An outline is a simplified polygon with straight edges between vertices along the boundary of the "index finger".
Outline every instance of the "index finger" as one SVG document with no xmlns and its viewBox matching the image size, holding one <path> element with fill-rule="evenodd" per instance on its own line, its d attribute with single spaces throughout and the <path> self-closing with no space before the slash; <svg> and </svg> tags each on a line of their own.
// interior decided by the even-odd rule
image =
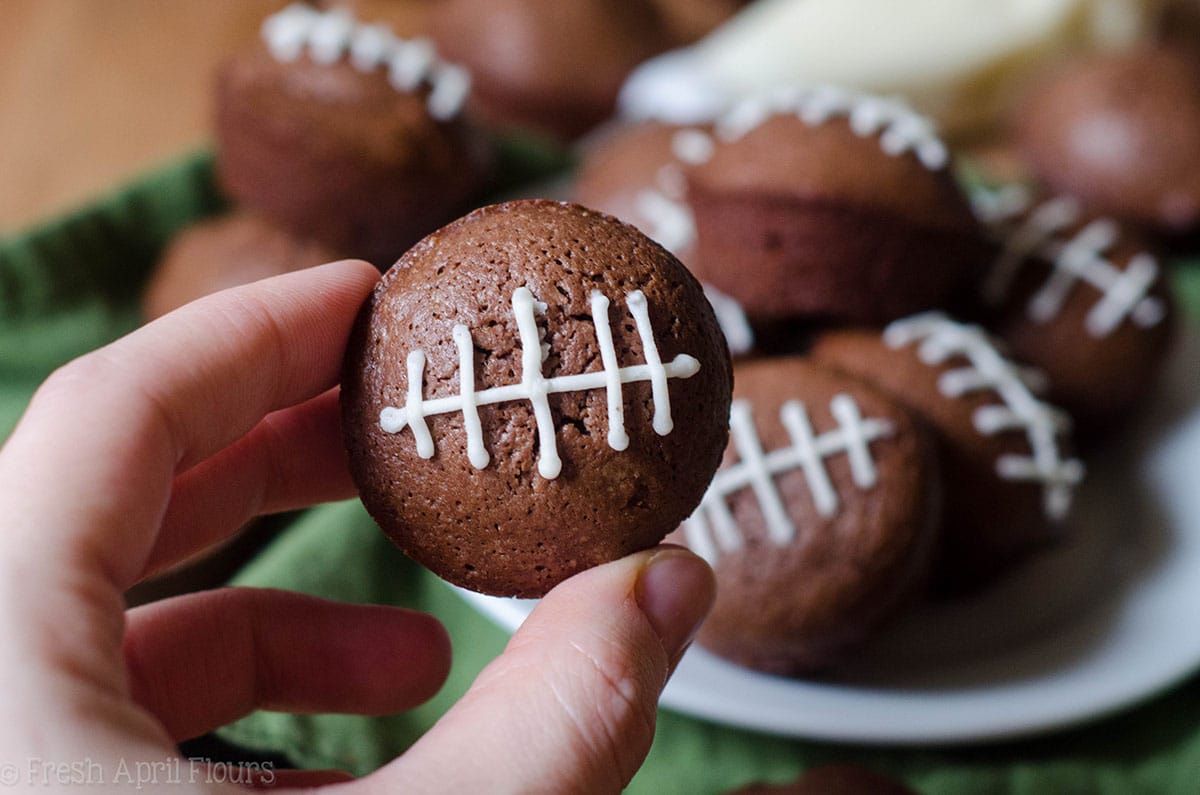
<svg viewBox="0 0 1200 795">
<path fill-rule="evenodd" d="M 68 555 L 86 554 L 120 589 L 135 581 L 153 544 L 176 474 L 240 438 L 269 412 L 311 398 L 336 383 L 347 338 L 356 314 L 380 274 L 364 261 L 344 261 L 269 279 L 202 299 L 58 370 L 40 389 L 0 455 L 0 525 L 21 516 L 21 525 L 7 528 L 0 537 L 41 548 L 51 562 Z"/>
</svg>

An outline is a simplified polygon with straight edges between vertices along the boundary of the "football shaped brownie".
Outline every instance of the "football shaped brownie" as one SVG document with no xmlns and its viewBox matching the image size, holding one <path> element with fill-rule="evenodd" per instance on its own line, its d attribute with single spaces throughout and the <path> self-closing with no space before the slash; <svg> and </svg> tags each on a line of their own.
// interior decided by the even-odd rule
<svg viewBox="0 0 1200 795">
<path fill-rule="evenodd" d="M 261 45 L 229 62 L 221 72 L 217 90 L 217 176 L 232 199 L 257 210 L 295 234 L 312 237 L 347 255 L 367 258 L 382 269 L 390 265 L 420 237 L 457 215 L 481 191 L 490 176 L 490 143 L 460 115 L 471 82 L 465 70 L 440 59 L 427 41 L 398 39 L 383 26 L 358 24 L 345 10 L 322 12 L 296 3 L 264 21 Z"/>
<path fill-rule="evenodd" d="M 1045 377 L 1004 357 L 983 329 L 955 322 L 938 313 L 927 313 L 891 323 L 884 331 L 852 330 L 828 332 L 817 339 L 810 354 L 820 362 L 870 381 L 909 408 L 937 432 L 941 448 L 945 487 L 941 558 L 934 575 L 944 590 L 965 590 L 981 585 L 1027 554 L 1058 536 L 1071 505 L 1074 488 L 1083 477 L 1083 465 L 1071 456 L 1067 435 L 1071 422 L 1063 412 L 1042 401 L 1035 392 Z"/>
<path fill-rule="evenodd" d="M 1101 430 L 1126 413 L 1149 391 L 1169 349 L 1173 331 L 1172 304 L 1165 272 L 1147 242 L 1112 219 L 1084 212 L 1078 200 L 1066 196 L 1035 201 L 1025 192 L 1014 188 L 989 195 L 979 209 L 995 235 L 1001 252 L 982 284 L 982 300 L 994 314 L 992 325 L 1016 360 L 1039 367 L 1047 376 L 1047 399 L 1067 409 L 1086 430 Z"/>
<path fill-rule="evenodd" d="M 343 427 L 352 471 L 365 505 L 387 535 L 408 554 L 449 581 L 485 593 L 533 597 L 580 570 L 656 544 L 694 510 L 719 463 L 727 437 L 732 372 L 726 345 L 699 284 L 673 256 L 631 226 L 577 205 L 536 200 L 511 202 L 478 210 L 425 238 L 387 272 L 364 308 L 348 349 L 342 384 Z"/>
<path fill-rule="evenodd" d="M 685 138 L 686 203 L 695 217 L 695 253 L 687 262 L 698 278 L 739 301 L 752 322 L 799 318 L 880 323 L 920 310 L 949 305 L 968 287 L 985 251 L 985 241 L 968 203 L 949 172 L 949 153 L 929 122 L 898 101 L 828 87 L 779 89 L 744 101 L 717 122 L 712 135 Z"/>
<path fill-rule="evenodd" d="M 906 410 L 864 382 L 794 357 L 758 360 L 736 367 L 728 451 L 700 506 L 676 536 L 713 565 L 719 590 L 712 613 L 699 631 L 698 642 L 715 653 L 749 667 L 787 675 L 801 675 L 832 666 L 908 602 L 925 580 L 935 545 L 940 491 L 933 446 Z"/>
</svg>

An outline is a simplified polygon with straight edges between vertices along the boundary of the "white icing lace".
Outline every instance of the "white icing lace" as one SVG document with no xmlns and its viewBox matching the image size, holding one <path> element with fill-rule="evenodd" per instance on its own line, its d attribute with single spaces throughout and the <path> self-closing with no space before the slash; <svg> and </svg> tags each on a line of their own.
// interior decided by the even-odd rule
<svg viewBox="0 0 1200 795">
<path fill-rule="evenodd" d="M 689 548 L 713 564 L 721 554 L 736 551 L 744 545 L 743 536 L 726 502 L 726 498 L 746 488 L 752 489 L 764 517 L 769 544 L 784 546 L 794 541 L 796 529 L 774 480 L 775 475 L 799 469 L 804 473 L 815 508 L 821 517 L 834 517 L 839 509 L 839 498 L 823 460 L 835 454 L 847 454 L 854 484 L 865 491 L 877 483 L 877 473 L 870 449 L 871 442 L 894 434 L 893 424 L 883 419 L 863 418 L 857 402 L 848 394 L 840 393 L 831 398 L 830 409 L 839 426 L 816 436 L 804 404 L 797 400 L 789 400 L 781 406 L 779 416 L 790 438 L 790 446 L 764 453 L 749 401 L 736 400 L 731 407 L 730 426 L 731 438 L 739 457 L 738 462 L 717 472 L 697 509 L 683 525 Z"/>
<path fill-rule="evenodd" d="M 440 60 L 432 43 L 426 39 L 406 40 L 395 36 L 386 26 L 361 24 L 343 8 L 323 12 L 303 3 L 294 3 L 266 19 L 261 30 L 263 40 L 274 57 L 283 62 L 293 62 L 306 52 L 317 63 L 332 64 L 348 56 L 350 62 L 358 71 L 369 72 L 381 67 L 387 67 L 390 84 L 399 91 L 411 92 L 425 84 L 431 88 L 426 104 L 431 116 L 444 122 L 458 115 L 470 91 L 470 75 L 463 67 Z"/>
<path fill-rule="evenodd" d="M 847 118 L 851 130 L 860 137 L 878 136 L 882 150 L 892 157 L 911 152 L 928 169 L 937 171 L 949 163 L 948 149 L 938 136 L 932 121 L 918 113 L 898 98 L 877 96 L 828 85 L 811 86 L 784 86 L 764 91 L 747 98 L 736 105 L 715 124 L 715 136 L 722 141 L 735 141 L 775 116 L 793 115 L 810 126 L 823 124 L 833 118 Z"/>
<path fill-rule="evenodd" d="M 972 417 L 976 430 L 986 436 L 1015 431 L 1024 432 L 1031 452 L 1029 456 L 1010 454 L 1001 456 L 996 463 L 997 476 L 1005 480 L 1039 482 L 1043 485 L 1043 504 L 1046 515 L 1055 521 L 1064 518 L 1070 507 L 1073 489 L 1083 479 L 1084 467 L 1078 460 L 1062 458 L 1057 436 L 1069 428 L 1070 420 L 1065 414 L 1037 398 L 1031 389 L 1037 382 L 1036 372 L 1018 366 L 1002 356 L 981 328 L 957 323 L 935 311 L 894 322 L 884 330 L 884 344 L 897 349 L 919 342 L 918 355 L 929 366 L 938 366 L 956 357 L 966 358 L 968 365 L 945 371 L 939 379 L 939 391 L 948 398 L 958 398 L 973 393 L 992 390 L 1000 399 L 1002 404 L 981 406 Z"/>
<path fill-rule="evenodd" d="M 624 426 L 623 383 L 650 382 L 654 411 L 652 426 L 657 434 L 664 436 L 673 430 L 668 384 L 670 378 L 689 378 L 700 370 L 700 362 L 690 355 L 680 354 L 668 363 L 662 363 L 652 330 L 646 298 L 639 289 L 624 296 L 643 347 L 644 365 L 619 366 L 609 318 L 609 299 L 597 291 L 591 294 L 591 309 L 603 366 L 603 371 L 547 378 L 542 374 L 542 365 L 549 352 L 541 337 L 535 314 L 545 314 L 546 304 L 536 301 L 527 287 L 519 287 L 511 298 L 521 344 L 521 382 L 475 391 L 474 348 L 469 328 L 459 323 L 451 331 L 459 356 L 460 395 L 428 399 L 423 398 L 425 353 L 417 348 L 407 355 L 407 400 L 404 407 L 385 407 L 378 418 L 382 431 L 395 434 L 407 427 L 412 430 L 419 456 L 428 459 L 435 454 L 435 445 L 425 420 L 428 416 L 462 412 L 466 432 L 469 462 L 478 470 L 488 466 L 489 460 L 477 407 L 511 401 L 527 401 L 532 405 L 539 443 L 538 472 L 547 479 L 556 478 L 562 469 L 548 396 L 554 394 L 605 389 L 607 398 L 608 444 L 615 450 L 625 450 L 630 442 Z"/>
<path fill-rule="evenodd" d="M 1115 221 L 1104 217 L 1092 221 L 1068 238 L 1064 231 L 1078 223 L 1083 211 L 1077 201 L 1069 197 L 1054 197 L 1031 209 L 1031 197 L 1018 187 L 977 194 L 973 201 L 978 217 L 992 228 L 1001 241 L 1002 250 L 983 285 L 984 300 L 999 306 L 1007 297 L 1021 268 L 1033 256 L 1050 263 L 1052 272 L 1027 303 L 1027 316 L 1036 323 L 1047 323 L 1057 318 L 1076 284 L 1086 284 L 1101 293 L 1101 299 L 1091 307 L 1085 319 L 1085 331 L 1094 338 L 1102 338 L 1114 332 L 1127 319 L 1140 328 L 1150 328 L 1161 322 L 1167 313 L 1163 301 L 1148 294 L 1161 275 L 1157 259 L 1145 252 L 1134 255 L 1122 270 L 1104 255 L 1118 242 L 1122 231 Z"/>
</svg>

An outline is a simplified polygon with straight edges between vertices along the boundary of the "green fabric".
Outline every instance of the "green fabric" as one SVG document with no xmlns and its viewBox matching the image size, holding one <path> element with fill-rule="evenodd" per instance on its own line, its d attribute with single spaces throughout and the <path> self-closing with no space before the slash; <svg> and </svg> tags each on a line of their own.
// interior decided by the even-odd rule
<svg viewBox="0 0 1200 795">
<path fill-rule="evenodd" d="M 161 248 L 182 226 L 223 206 L 211 179 L 211 156 L 198 152 L 168 166 L 89 206 L 16 236 L 0 239 L 0 438 L 5 438 L 35 387 L 53 367 L 98 346 L 133 328 L 137 322 L 137 298 Z"/>
<path fill-rule="evenodd" d="M 723 727 L 664 711 L 651 755 L 629 789 L 634 793 L 719 792 L 755 779 L 787 781 L 812 764 L 848 760 L 900 775 L 929 795 L 1078 793 L 1194 795 L 1200 791 L 1200 676 L 1141 707 L 1090 726 L 1024 742 L 963 749 L 868 749 L 782 739 Z M 211 182 L 211 156 L 199 152 L 170 165 L 85 209 L 0 243 L 0 439 L 12 427 L 35 387 L 55 366 L 134 327 L 137 297 L 161 247 L 179 227 L 223 206 Z M 237 578 L 239 584 L 288 588 L 345 600 L 411 606 L 438 615 L 452 632 L 456 659 L 448 684 L 432 702 L 403 715 L 375 719 L 343 716 L 294 716 L 260 712 L 224 729 L 224 738 L 254 748 L 286 753 L 302 765 L 367 772 L 399 753 L 464 691 L 480 669 L 502 649 L 507 636 L 468 606 L 441 581 L 403 557 L 382 536 L 355 501 L 318 507 L 305 513 Z M 532 173 L 549 174 L 564 163 L 561 157 L 530 142 L 508 142 L 501 163 L 511 183 Z M 1200 262 L 1177 267 L 1180 301 L 1200 318 Z"/>
<path fill-rule="evenodd" d="M 900 775 L 929 795 L 1070 793 L 1195 795 L 1200 789 L 1200 680 L 1196 680 L 1136 710 L 1085 729 L 1056 734 L 1040 740 L 959 750 L 865 749 L 783 739 L 726 728 L 662 710 L 653 750 L 628 790 L 632 793 L 718 793 L 752 780 L 788 781 L 810 765 L 834 761 L 854 762 Z M 465 603 L 444 583 L 403 556 L 386 540 L 356 500 L 312 509 L 236 578 L 235 584 L 280 587 L 347 601 L 407 605 L 439 616 L 451 633 L 456 658 L 447 684 L 432 702 L 406 714 L 382 718 L 350 716 L 294 716 L 259 712 L 223 730 L 224 739 L 259 750 L 283 751 L 307 767 L 336 767 L 364 774 L 397 755 L 465 691 L 480 669 L 503 649 L 507 636 Z"/>
</svg>

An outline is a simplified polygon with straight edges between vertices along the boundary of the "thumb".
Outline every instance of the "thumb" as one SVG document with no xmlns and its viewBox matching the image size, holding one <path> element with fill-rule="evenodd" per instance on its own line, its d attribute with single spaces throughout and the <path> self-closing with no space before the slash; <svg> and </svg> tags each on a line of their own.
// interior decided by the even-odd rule
<svg viewBox="0 0 1200 795">
<path fill-rule="evenodd" d="M 502 654 L 483 671 L 467 694 L 405 755 L 377 774 L 382 782 L 404 781 L 405 791 L 559 793 L 620 792 L 640 766 L 653 740 L 658 698 L 669 675 L 711 607 L 716 588 L 711 569 L 700 558 L 679 547 L 663 546 L 579 573 L 552 590 L 533 611 Z"/>
</svg>

